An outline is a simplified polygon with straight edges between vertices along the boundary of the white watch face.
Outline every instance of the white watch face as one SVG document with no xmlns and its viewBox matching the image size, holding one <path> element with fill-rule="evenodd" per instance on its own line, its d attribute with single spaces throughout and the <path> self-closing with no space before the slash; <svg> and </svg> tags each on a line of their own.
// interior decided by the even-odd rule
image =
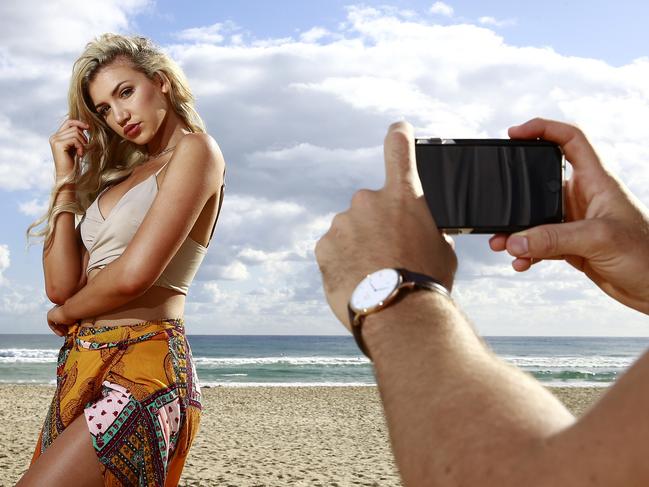
<svg viewBox="0 0 649 487">
<path fill-rule="evenodd" d="M 385 299 L 389 297 L 398 286 L 400 282 L 400 274 L 394 269 L 382 269 L 371 274 L 358 284 L 351 297 L 350 305 L 354 311 L 362 311 L 371 309 L 382 304 Z"/>
</svg>

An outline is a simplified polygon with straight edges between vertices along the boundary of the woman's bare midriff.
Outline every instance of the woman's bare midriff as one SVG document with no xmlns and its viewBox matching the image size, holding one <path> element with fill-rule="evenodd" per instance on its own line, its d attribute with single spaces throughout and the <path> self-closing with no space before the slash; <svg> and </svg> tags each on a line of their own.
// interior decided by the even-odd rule
<svg viewBox="0 0 649 487">
<path fill-rule="evenodd" d="M 80 325 L 85 327 L 90 326 L 98 327 L 103 326 L 115 326 L 132 325 L 143 322 L 174 318 L 182 318 L 184 313 L 185 295 L 176 291 L 158 286 L 152 286 L 146 293 L 120 307 L 108 313 L 100 315 L 94 318 L 81 320 Z M 88 276 L 88 283 L 103 270 L 98 268 L 91 271 Z"/>
</svg>

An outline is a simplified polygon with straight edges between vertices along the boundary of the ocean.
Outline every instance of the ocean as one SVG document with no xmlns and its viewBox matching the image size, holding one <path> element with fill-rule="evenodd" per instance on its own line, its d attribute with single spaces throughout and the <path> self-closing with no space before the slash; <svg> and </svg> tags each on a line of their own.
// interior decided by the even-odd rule
<svg viewBox="0 0 649 487">
<path fill-rule="evenodd" d="M 312 386 L 373 385 L 375 381 L 370 363 L 359 351 L 351 336 L 245 336 L 189 335 L 189 340 L 202 386 Z M 485 337 L 486 342 L 502 358 L 531 374 L 546 385 L 584 387 L 609 385 L 642 354 L 649 345 L 649 338 L 575 337 Z M 0 334 L 0 383 L 54 384 L 56 360 L 62 339 L 54 335 Z"/>
</svg>

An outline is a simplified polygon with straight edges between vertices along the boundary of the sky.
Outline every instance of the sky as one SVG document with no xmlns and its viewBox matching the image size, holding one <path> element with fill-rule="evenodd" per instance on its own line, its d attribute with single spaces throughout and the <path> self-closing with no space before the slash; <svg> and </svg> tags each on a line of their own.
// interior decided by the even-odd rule
<svg viewBox="0 0 649 487">
<path fill-rule="evenodd" d="M 40 242 L 26 248 L 25 228 L 44 213 L 55 172 L 48 141 L 67 113 L 66 95 L 72 64 L 89 40 L 104 32 L 146 35 L 163 48 L 184 69 L 197 100 L 197 108 L 223 152 L 228 166 L 227 187 L 221 217 L 207 255 L 187 296 L 185 319 L 189 334 L 346 334 L 327 306 L 312 248 L 327 230 L 334 214 L 346 209 L 354 192 L 361 188 L 378 189 L 383 183 L 382 141 L 389 123 L 404 119 L 412 123 L 418 136 L 455 137 L 506 137 L 506 128 L 538 115 L 575 123 L 585 131 L 610 169 L 617 173 L 643 203 L 649 204 L 649 61 L 648 4 L 644 2 L 566 1 L 527 2 L 431 1 L 354 2 L 335 0 L 217 1 L 75 0 L 45 2 L 8 0 L 0 3 L 0 333 L 49 333 L 45 315 L 51 306 L 44 292 Z M 512 271 L 508 255 L 490 252 L 486 236 L 456 236 L 459 265 L 453 296 L 481 335 L 649 336 L 649 319 L 609 299 L 585 277 L 563 262 L 543 262 L 522 275 Z"/>
</svg>

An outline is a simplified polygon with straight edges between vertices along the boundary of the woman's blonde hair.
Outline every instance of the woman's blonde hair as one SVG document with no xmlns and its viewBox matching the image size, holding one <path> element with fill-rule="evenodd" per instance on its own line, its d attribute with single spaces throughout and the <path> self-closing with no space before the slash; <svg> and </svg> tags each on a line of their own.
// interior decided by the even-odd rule
<svg viewBox="0 0 649 487">
<path fill-rule="evenodd" d="M 190 131 L 197 133 L 205 132 L 204 124 L 194 107 L 194 98 L 182 71 L 172 59 L 146 38 L 138 36 L 128 36 L 106 33 L 87 44 L 84 51 L 74 64 L 68 95 L 69 118 L 83 121 L 88 124 L 89 142 L 82 158 L 75 156 L 75 169 L 70 175 L 55 182 L 50 197 L 48 211 L 27 228 L 27 238 L 43 236 L 46 248 L 50 243 L 53 234 L 55 218 L 63 211 L 69 211 L 81 216 L 102 189 L 129 176 L 134 168 L 146 160 L 146 147 L 139 146 L 121 137 L 113 131 L 96 111 L 89 93 L 89 86 L 101 69 L 115 61 L 127 61 L 131 67 L 153 80 L 156 76 L 169 83 L 168 102 Z M 54 205 L 54 201 L 63 186 L 71 183 L 75 185 L 76 201 Z M 47 226 L 39 232 L 32 230 L 45 222 Z"/>
</svg>

